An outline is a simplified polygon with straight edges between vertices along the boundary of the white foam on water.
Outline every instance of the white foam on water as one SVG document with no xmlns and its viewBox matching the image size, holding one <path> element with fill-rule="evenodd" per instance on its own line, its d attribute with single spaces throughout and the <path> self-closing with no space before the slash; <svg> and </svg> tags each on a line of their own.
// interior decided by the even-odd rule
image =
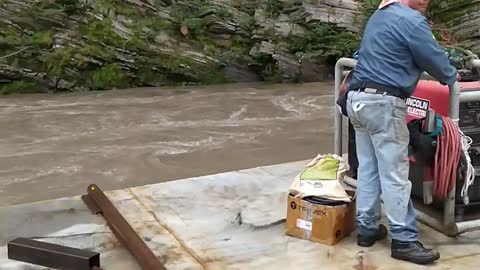
<svg viewBox="0 0 480 270">
<path fill-rule="evenodd" d="M 230 114 L 230 115 L 227 121 L 236 121 L 240 120 L 240 116 L 246 112 L 247 112 L 247 109 L 248 105 L 242 105 L 240 109 L 240 110 L 234 112 Z"/>
</svg>

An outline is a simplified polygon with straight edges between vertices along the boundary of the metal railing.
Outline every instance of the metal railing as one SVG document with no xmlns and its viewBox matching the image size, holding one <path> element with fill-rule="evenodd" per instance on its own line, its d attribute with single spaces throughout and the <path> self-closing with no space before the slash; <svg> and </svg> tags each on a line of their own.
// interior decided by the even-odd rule
<svg viewBox="0 0 480 270">
<path fill-rule="evenodd" d="M 480 230 L 480 219 L 471 221 L 455 222 L 455 197 L 456 192 L 455 185 L 449 193 L 447 198 L 444 202 L 443 220 L 441 220 L 428 213 L 417 209 L 417 219 L 421 222 L 426 224 L 450 236 L 455 236 L 470 231 Z M 449 116 L 458 126 L 459 118 L 459 112 L 460 102 L 469 101 L 480 101 L 480 91 L 469 91 L 461 92 L 460 84 L 457 82 L 449 88 Z M 347 73 L 344 68 L 354 68 L 356 64 L 356 60 L 349 58 L 342 58 L 337 61 L 335 68 L 335 103 L 340 94 L 340 87 L 343 80 Z M 334 148 L 335 154 L 342 156 L 343 152 L 343 115 L 337 110 L 335 110 L 335 127 Z M 476 59 L 472 59 L 466 64 L 471 67 L 480 68 L 480 60 Z M 356 181 L 349 180 L 345 181 L 352 186 L 356 186 Z M 423 75 L 431 78 L 430 74 L 424 73 Z"/>
</svg>

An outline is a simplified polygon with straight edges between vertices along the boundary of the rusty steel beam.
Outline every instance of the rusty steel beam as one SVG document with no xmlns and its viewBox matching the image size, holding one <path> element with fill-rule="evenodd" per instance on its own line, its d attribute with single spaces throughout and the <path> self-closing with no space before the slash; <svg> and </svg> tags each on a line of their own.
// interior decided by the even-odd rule
<svg viewBox="0 0 480 270">
<path fill-rule="evenodd" d="M 82 199 L 94 214 L 102 214 L 106 220 L 109 227 L 118 239 L 130 252 L 135 258 L 141 267 L 145 270 L 167 270 L 163 265 L 134 230 L 103 192 L 97 185 L 93 184 L 87 188 L 87 194 L 82 196 Z"/>
<path fill-rule="evenodd" d="M 18 238 L 7 243 L 7 246 L 9 259 L 37 265 L 57 269 L 80 270 L 91 270 L 100 269 L 100 253 L 95 252 L 44 242 L 23 238 Z"/>
</svg>

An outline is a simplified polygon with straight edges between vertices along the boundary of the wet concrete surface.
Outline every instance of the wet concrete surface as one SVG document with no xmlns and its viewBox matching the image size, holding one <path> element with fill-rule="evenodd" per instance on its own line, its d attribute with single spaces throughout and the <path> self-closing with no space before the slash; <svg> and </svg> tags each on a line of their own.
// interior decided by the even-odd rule
<svg viewBox="0 0 480 270">
<path fill-rule="evenodd" d="M 50 95 L 19 95 L 0 98 L 0 206 L 18 204 L 83 194 L 88 184 L 95 183 L 107 190 L 144 185 L 197 176 L 312 158 L 317 154 L 333 151 L 333 82 L 286 85 L 244 84 L 201 87 L 142 89 Z"/>
<path fill-rule="evenodd" d="M 309 160 L 305 160 L 185 179 L 177 181 L 105 192 L 107 196 L 153 253 L 169 270 L 257 270 L 289 270 L 293 269 L 312 270 L 467 270 L 478 269 L 480 231 L 469 232 L 454 238 L 448 237 L 418 222 L 420 240 L 429 248 L 434 248 L 440 252 L 442 258 L 433 264 L 422 266 L 391 258 L 390 239 L 380 240 L 373 247 L 363 248 L 357 245 L 357 233 L 353 232 L 334 246 L 328 246 L 286 235 L 287 194 L 293 178 L 308 164 Z M 48 270 L 45 268 L 8 259 L 7 242 L 19 237 L 24 237 L 56 244 L 100 252 L 102 270 L 141 270 L 140 266 L 114 235 L 100 215 L 92 215 L 80 197 L 74 197 L 0 208 L 0 270 Z M 386 216 L 382 215 L 382 224 L 388 224 Z"/>
</svg>

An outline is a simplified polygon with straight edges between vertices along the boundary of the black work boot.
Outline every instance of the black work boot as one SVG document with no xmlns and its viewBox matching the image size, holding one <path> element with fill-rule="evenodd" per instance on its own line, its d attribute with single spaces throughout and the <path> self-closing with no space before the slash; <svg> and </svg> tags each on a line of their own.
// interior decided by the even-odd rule
<svg viewBox="0 0 480 270">
<path fill-rule="evenodd" d="M 396 259 L 401 260 L 407 261 L 418 264 L 428 264 L 434 262 L 440 258 L 440 254 L 436 251 L 432 249 L 428 249 L 424 248 L 422 244 L 418 241 L 414 242 L 403 242 L 395 240 L 392 240 L 391 251 L 391 256 Z"/>
<path fill-rule="evenodd" d="M 380 224 L 378 229 L 374 236 L 370 236 L 358 235 L 357 238 L 357 244 L 362 247 L 370 247 L 374 245 L 376 241 L 379 241 L 385 239 L 387 235 L 387 228 L 382 224 Z"/>
</svg>

